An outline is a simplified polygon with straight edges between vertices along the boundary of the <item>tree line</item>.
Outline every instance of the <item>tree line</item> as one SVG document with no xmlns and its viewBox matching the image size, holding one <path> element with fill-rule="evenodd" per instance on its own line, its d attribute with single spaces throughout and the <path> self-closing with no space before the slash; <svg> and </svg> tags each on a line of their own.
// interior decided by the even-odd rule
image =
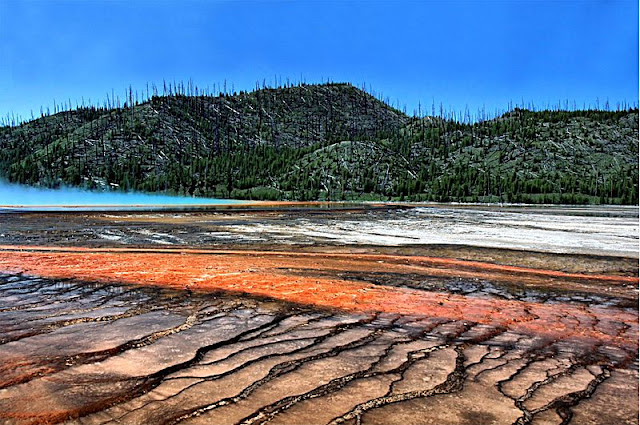
<svg viewBox="0 0 640 425">
<path fill-rule="evenodd" d="M 334 200 L 385 199 L 431 201 L 554 203 L 638 203 L 638 109 L 623 105 L 612 111 L 596 109 L 543 109 L 516 107 L 493 117 L 480 110 L 474 117 L 468 110 L 456 113 L 431 104 L 431 115 L 423 116 L 421 103 L 412 117 L 352 84 L 332 83 L 314 85 L 285 83 L 282 87 L 270 88 L 264 82 L 249 93 L 224 84 L 216 95 L 191 83 L 171 82 L 159 88 L 152 85 L 141 94 L 129 87 L 123 101 L 112 92 L 101 106 L 54 105 L 54 113 L 24 123 L 0 127 L 0 174 L 11 181 L 50 187 L 69 185 L 98 189 L 136 190 L 187 195 L 260 199 L 330 199 Z"/>
</svg>

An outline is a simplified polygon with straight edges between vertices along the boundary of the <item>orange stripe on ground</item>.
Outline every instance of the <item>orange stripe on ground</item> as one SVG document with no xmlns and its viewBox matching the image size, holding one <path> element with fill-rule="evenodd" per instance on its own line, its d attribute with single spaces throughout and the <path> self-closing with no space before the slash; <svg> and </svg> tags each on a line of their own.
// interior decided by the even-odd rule
<svg viewBox="0 0 640 425">
<path fill-rule="evenodd" d="M 423 256 L 411 256 L 380 254 L 323 253 L 275 251 L 243 250 L 220 250 L 181 248 L 105 248 L 71 247 L 23 246 L 15 245 L 0 245 L 0 251 L 68 252 L 121 253 L 164 253 L 187 254 L 235 255 L 258 256 L 268 256 L 298 258 L 299 257 L 345 259 L 351 261 L 359 260 L 368 261 L 383 261 L 411 265 L 415 267 L 426 266 L 453 266 L 476 270 L 483 270 L 558 278 L 603 281 L 615 283 L 639 283 L 639 278 L 635 276 L 624 276 L 589 274 L 569 273 L 560 271 L 531 268 L 475 261 Z"/>
<path fill-rule="evenodd" d="M 638 313 L 615 308 L 588 307 L 563 303 L 546 304 L 455 295 L 443 292 L 430 292 L 337 279 L 290 275 L 291 269 L 327 270 L 338 265 L 332 263 L 336 256 L 343 257 L 339 265 L 347 270 L 351 260 L 356 260 L 351 269 L 388 268 L 390 264 L 379 264 L 380 258 L 407 259 L 397 256 L 330 254 L 292 254 L 254 251 L 220 252 L 215 250 L 216 255 L 189 254 L 177 255 L 164 252 L 146 252 L 124 253 L 129 250 L 90 252 L 78 248 L 47 249 L 42 248 L 29 252 L 5 251 L 0 254 L 0 270 L 23 273 L 56 279 L 65 278 L 114 283 L 127 283 L 202 290 L 221 290 L 273 298 L 289 302 L 355 311 L 373 311 L 411 315 L 422 315 L 505 327 L 514 331 L 554 339 L 577 338 L 596 344 L 604 343 L 638 350 Z M 442 264 L 456 264 L 459 260 L 447 262 L 440 259 Z"/>
</svg>

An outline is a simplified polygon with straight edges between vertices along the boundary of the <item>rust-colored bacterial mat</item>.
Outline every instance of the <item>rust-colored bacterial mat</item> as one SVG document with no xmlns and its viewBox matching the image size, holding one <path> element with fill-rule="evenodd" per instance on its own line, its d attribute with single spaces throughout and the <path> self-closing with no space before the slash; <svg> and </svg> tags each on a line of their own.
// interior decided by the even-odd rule
<svg viewBox="0 0 640 425">
<path fill-rule="evenodd" d="M 513 424 L 558 423 L 593 424 L 638 423 L 638 275 L 636 259 L 604 253 L 567 254 L 464 246 L 346 244 L 318 234 L 311 245 L 297 236 L 285 243 L 263 236 L 248 240 L 246 227 L 269 222 L 279 229 L 306 219 L 316 225 L 358 212 L 252 211 L 211 215 L 131 216 L 95 213 L 71 216 L 58 226 L 61 215 L 4 215 L 4 224 L 15 233 L 0 238 L 0 406 L 0 422 L 11 424 L 65 423 L 82 424 L 260 424 Z M 233 224 L 246 230 L 236 239 L 228 235 Z M 86 234 L 113 236 L 100 244 Z M 136 235 L 155 235 L 142 245 Z M 204 239 L 208 232 L 218 232 L 217 239 Z"/>
</svg>

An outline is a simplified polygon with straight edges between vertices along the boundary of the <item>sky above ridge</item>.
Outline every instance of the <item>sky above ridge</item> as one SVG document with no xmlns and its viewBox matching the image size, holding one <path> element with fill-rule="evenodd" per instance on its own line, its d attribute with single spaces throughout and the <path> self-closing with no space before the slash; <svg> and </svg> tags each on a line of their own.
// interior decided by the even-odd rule
<svg viewBox="0 0 640 425">
<path fill-rule="evenodd" d="M 467 107 L 473 112 L 483 107 L 488 111 L 503 110 L 512 104 L 533 103 L 538 109 L 559 104 L 597 105 L 638 102 L 638 1 L 625 1 L 327 1 L 323 0 L 293 1 L 34 1 L 0 0 L 0 117 L 12 112 L 26 118 L 60 102 L 102 102 L 113 89 L 122 99 L 128 85 L 143 92 L 148 84 L 192 79 L 199 87 L 222 85 L 226 79 L 228 90 L 252 90 L 257 81 L 271 83 L 276 79 L 314 83 L 326 81 L 347 82 L 370 88 L 410 114 L 420 106 L 422 113 L 431 113 L 432 104 L 459 111 Z"/>
</svg>

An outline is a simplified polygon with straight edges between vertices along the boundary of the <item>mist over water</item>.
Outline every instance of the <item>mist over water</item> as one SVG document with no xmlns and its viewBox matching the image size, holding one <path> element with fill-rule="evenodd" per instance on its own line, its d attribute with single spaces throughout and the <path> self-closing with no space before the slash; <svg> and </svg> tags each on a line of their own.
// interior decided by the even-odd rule
<svg viewBox="0 0 640 425">
<path fill-rule="evenodd" d="M 172 196 L 165 195 L 147 194 L 132 192 L 97 192 L 73 188 L 47 189 L 15 184 L 0 181 L 0 208 L 23 208 L 32 209 L 40 207 L 58 208 L 71 207 L 136 207 L 155 206 L 172 207 L 204 205 L 219 205 L 243 203 L 248 201 L 207 198 Z"/>
</svg>

